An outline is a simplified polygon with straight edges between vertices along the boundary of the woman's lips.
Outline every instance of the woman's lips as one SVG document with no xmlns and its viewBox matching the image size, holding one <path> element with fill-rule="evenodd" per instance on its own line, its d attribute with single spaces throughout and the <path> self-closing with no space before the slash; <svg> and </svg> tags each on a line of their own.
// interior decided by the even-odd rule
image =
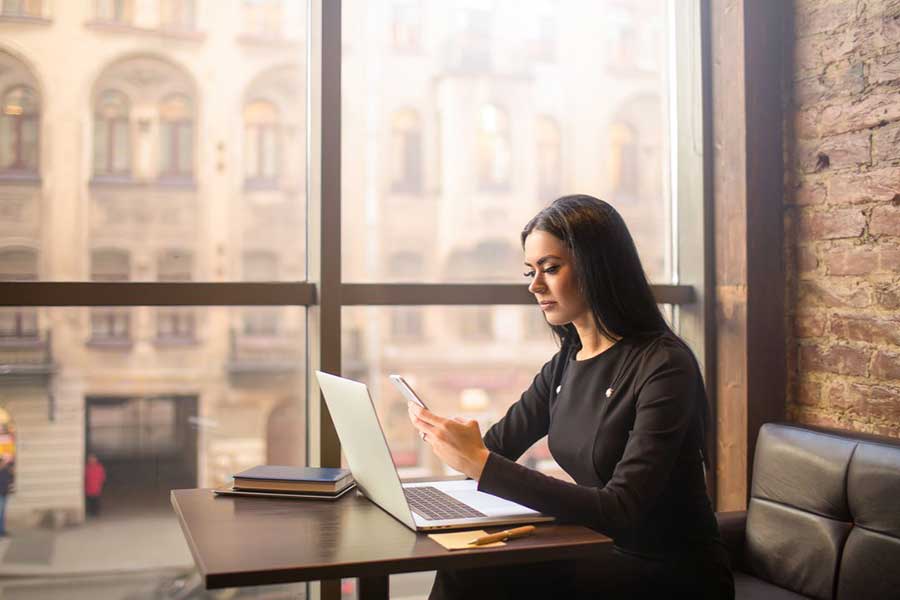
<svg viewBox="0 0 900 600">
<path fill-rule="evenodd" d="M 547 310 L 555 306 L 556 305 L 556 301 L 547 301 L 543 302 L 540 302 L 540 306 L 542 310 Z"/>
</svg>

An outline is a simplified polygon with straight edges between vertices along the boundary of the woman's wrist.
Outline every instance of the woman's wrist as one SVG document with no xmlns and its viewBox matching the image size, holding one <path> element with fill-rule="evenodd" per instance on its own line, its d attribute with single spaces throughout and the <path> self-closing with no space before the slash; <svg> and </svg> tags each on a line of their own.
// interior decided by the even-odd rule
<svg viewBox="0 0 900 600">
<path fill-rule="evenodd" d="M 483 448 L 479 450 L 478 458 L 476 459 L 474 471 L 472 477 L 475 481 L 479 481 L 481 477 L 487 461 L 491 452 L 487 448 Z"/>
</svg>

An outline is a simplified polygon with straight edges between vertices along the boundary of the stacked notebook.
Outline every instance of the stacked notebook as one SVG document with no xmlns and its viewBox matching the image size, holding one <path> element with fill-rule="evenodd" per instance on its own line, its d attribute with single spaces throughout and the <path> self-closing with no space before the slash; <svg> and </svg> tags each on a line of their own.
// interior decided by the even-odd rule
<svg viewBox="0 0 900 600">
<path fill-rule="evenodd" d="M 265 465 L 260 465 L 234 475 L 233 487 L 216 489 L 214 493 L 221 494 L 259 496 L 290 498 L 337 499 L 354 487 L 355 483 L 351 473 L 348 469 Z"/>
</svg>

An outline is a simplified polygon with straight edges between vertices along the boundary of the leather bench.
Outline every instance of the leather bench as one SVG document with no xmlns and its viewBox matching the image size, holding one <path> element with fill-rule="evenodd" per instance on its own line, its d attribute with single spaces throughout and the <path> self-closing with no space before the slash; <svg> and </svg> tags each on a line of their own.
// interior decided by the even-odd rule
<svg viewBox="0 0 900 600">
<path fill-rule="evenodd" d="M 785 424 L 766 424 L 761 428 L 754 457 L 750 498 L 747 511 L 717 514 L 723 539 L 732 557 L 737 600 L 763 598 L 769 600 L 805 598 L 836 599 L 900 599 L 900 440 L 870 435 Z"/>
</svg>

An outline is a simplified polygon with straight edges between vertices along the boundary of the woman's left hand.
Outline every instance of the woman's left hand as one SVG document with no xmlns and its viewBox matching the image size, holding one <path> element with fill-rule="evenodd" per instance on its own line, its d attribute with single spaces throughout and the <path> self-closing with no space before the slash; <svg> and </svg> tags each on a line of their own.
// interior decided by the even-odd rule
<svg viewBox="0 0 900 600">
<path fill-rule="evenodd" d="M 485 447 L 477 421 L 458 418 L 452 419 L 441 417 L 413 403 L 408 403 L 408 413 L 413 424 L 423 435 L 423 439 L 429 444 L 436 455 L 449 466 L 476 480 L 480 478 L 490 451 Z"/>
</svg>

